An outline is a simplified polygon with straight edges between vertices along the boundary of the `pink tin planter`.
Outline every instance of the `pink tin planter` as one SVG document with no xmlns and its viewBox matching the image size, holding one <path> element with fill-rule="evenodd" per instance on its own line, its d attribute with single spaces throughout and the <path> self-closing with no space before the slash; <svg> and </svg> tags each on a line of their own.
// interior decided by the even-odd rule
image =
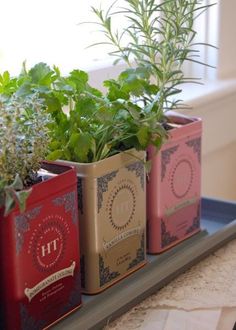
<svg viewBox="0 0 236 330">
<path fill-rule="evenodd" d="M 148 252 L 153 254 L 162 252 L 174 245 L 191 236 L 200 230 L 200 217 L 201 173 L 201 143 L 202 121 L 196 118 L 180 117 L 175 119 L 175 124 L 183 124 L 178 127 L 171 129 L 168 141 L 162 147 L 158 154 L 152 146 L 148 150 L 148 159 L 152 159 L 152 167 L 147 184 L 147 201 L 148 243 Z"/>
</svg>

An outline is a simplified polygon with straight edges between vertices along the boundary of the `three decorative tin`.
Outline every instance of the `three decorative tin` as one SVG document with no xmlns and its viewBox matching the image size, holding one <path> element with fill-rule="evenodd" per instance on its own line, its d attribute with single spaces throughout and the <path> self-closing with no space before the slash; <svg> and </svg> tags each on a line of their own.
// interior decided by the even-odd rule
<svg viewBox="0 0 236 330">
<path fill-rule="evenodd" d="M 146 263 L 146 184 L 144 164 L 145 153 L 129 150 L 100 161 L 88 164 L 70 163 L 76 166 L 78 178 L 78 201 L 81 235 L 80 239 L 81 245 L 81 276 L 82 289 L 84 293 L 93 294 L 102 291 L 127 275 L 141 267 Z"/>
<path fill-rule="evenodd" d="M 7 217 L 3 217 L 3 209 L 0 215 L 0 286 L 1 292 L 1 329 L 38 330 L 47 327 L 80 306 L 81 300 L 78 230 L 77 196 L 76 187 L 76 174 L 74 169 L 57 164 L 43 163 L 43 167 L 58 175 L 33 186 L 32 191 L 27 201 L 27 210 L 21 214 L 17 208 Z"/>
<path fill-rule="evenodd" d="M 186 117 L 184 120 L 180 117 L 179 119 L 180 127 L 171 129 L 169 138 L 158 153 L 151 147 L 148 151 L 148 158 L 152 160 L 152 167 L 147 184 L 147 211 L 148 233 L 148 253 L 159 253 L 167 249 L 199 231 L 200 226 L 201 166 L 201 139 L 202 123 L 200 119 Z M 178 124 L 178 117 L 175 122 Z"/>
<path fill-rule="evenodd" d="M 202 124 L 201 120 L 193 118 L 170 130 L 170 138 L 157 154 L 151 146 L 148 151 L 148 158 L 152 160 L 152 167 L 147 186 L 147 200 L 146 196 L 146 175 L 144 165 L 145 153 L 132 150 L 118 154 L 98 162 L 86 164 L 69 162 L 49 163 L 44 162 L 43 168 L 49 169 L 57 175 L 32 187 L 32 192 L 28 200 L 27 209 L 22 215 L 17 208 L 7 217 L 3 218 L 3 210 L 0 210 L 0 251 L 1 299 L 0 320 L 1 328 L 8 329 L 26 330 L 46 328 L 81 305 L 81 285 L 84 293 L 93 294 L 102 291 L 146 264 L 146 216 L 148 223 L 148 253 L 160 253 L 200 230 L 200 184 L 201 162 L 201 136 Z M 78 229 L 78 209 L 80 222 L 80 243 Z M 79 243 L 81 252 L 79 258 Z M 75 169 L 67 165 L 73 165 Z"/>
</svg>

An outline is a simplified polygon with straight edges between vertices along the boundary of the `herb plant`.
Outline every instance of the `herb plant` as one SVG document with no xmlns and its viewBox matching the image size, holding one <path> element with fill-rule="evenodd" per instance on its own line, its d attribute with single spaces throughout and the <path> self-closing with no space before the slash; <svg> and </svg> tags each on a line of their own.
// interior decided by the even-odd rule
<svg viewBox="0 0 236 330">
<path fill-rule="evenodd" d="M 43 110 L 42 103 L 37 94 L 33 94 L 23 99 L 13 94 L 9 97 L 1 97 L 0 106 L 0 194 L 0 207 L 5 207 L 5 216 L 9 213 L 18 202 L 21 210 L 25 208 L 25 202 L 30 192 L 29 186 L 36 181 L 37 176 L 37 171 L 39 170 L 41 161 L 45 159 L 48 149 L 49 138 L 47 125 L 49 120 L 48 116 Z"/>
<path fill-rule="evenodd" d="M 144 82 L 142 69 L 138 71 L 132 77 L 125 74 L 120 76 L 119 80 L 109 81 L 104 82 L 108 90 L 107 94 L 103 95 L 100 91 L 90 86 L 88 82 L 89 77 L 86 72 L 78 70 L 74 70 L 66 77 L 61 76 L 59 69 L 55 67 L 51 69 L 50 67 L 43 63 L 39 63 L 28 71 L 24 68 L 20 77 L 21 83 L 18 83 L 18 89 L 16 93 L 22 97 L 37 92 L 43 100 L 44 106 L 47 112 L 51 114 L 53 120 L 50 126 L 52 141 L 49 146 L 50 150 L 48 157 L 49 160 L 61 159 L 78 162 L 94 162 L 108 157 L 114 154 L 134 147 L 139 150 L 144 150 L 151 143 L 157 146 L 159 145 L 161 136 L 165 135 L 164 129 L 155 119 L 151 111 L 149 115 L 143 116 L 144 109 L 135 102 L 131 102 L 131 93 L 138 96 L 143 93 L 144 88 L 151 88 Z"/>
<path fill-rule="evenodd" d="M 135 147 L 138 150 L 146 148 L 149 143 L 157 144 L 159 141 L 159 136 L 163 134 L 163 130 L 159 123 L 154 122 L 152 127 L 148 121 L 152 119 L 147 117 L 142 118 L 142 110 L 137 104 L 130 101 L 130 92 L 129 81 L 123 80 L 122 88 L 116 86 L 111 82 L 107 81 L 108 92 L 105 96 L 99 91 L 91 87 L 88 83 L 88 76 L 84 71 L 73 70 L 68 77 L 59 79 L 55 83 L 56 93 L 58 93 L 58 86 L 60 86 L 60 94 L 63 90 L 64 101 L 66 98 L 69 109 L 68 115 L 64 116 L 60 111 L 60 115 L 57 114 L 57 122 L 53 129 L 55 135 L 54 140 L 50 147 L 54 149 L 49 157 L 58 158 L 79 162 L 94 162 L 108 157 L 119 152 Z M 59 98 L 63 99 L 61 93 Z"/>
<path fill-rule="evenodd" d="M 123 7 L 119 7 L 120 0 L 113 3 L 107 10 L 92 8 L 99 21 L 95 23 L 100 25 L 106 40 L 96 44 L 108 44 L 112 46 L 114 50 L 109 54 L 116 57 L 115 64 L 121 60 L 125 62 L 129 68 L 126 72 L 127 76 L 131 76 L 136 75 L 137 79 L 140 77 L 136 74 L 140 69 L 145 72 L 144 81 L 139 82 L 145 86 L 143 95 L 139 96 L 138 102 L 142 101 L 144 107 L 149 105 L 149 110 L 155 112 L 156 116 L 156 120 L 160 121 L 164 120 L 166 110 L 177 108 L 181 105 L 182 106 L 180 98 L 175 96 L 180 93 L 182 84 L 192 82 L 198 82 L 198 79 L 184 76 L 183 65 L 185 62 L 190 61 L 205 65 L 199 61 L 199 45 L 209 46 L 211 45 L 197 43 L 193 42 L 197 32 L 194 28 L 194 22 L 201 13 L 208 9 L 209 5 L 203 5 L 201 0 L 122 0 Z M 127 22 L 126 26 L 119 26 L 118 30 L 114 26 L 113 21 L 116 16 L 119 18 L 125 16 Z"/>
</svg>

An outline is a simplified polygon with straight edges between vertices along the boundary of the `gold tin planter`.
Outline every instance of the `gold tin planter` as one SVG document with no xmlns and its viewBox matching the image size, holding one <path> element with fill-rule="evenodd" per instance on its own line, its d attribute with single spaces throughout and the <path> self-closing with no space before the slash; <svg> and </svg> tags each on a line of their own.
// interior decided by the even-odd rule
<svg viewBox="0 0 236 330">
<path fill-rule="evenodd" d="M 93 294 L 100 292 L 144 265 L 146 260 L 146 186 L 145 171 L 143 161 L 146 153 L 134 151 L 133 149 L 94 163 L 81 163 L 65 162 L 76 167 L 78 179 L 78 203 L 80 224 L 81 244 L 81 273 L 82 289 L 84 293 Z"/>
</svg>

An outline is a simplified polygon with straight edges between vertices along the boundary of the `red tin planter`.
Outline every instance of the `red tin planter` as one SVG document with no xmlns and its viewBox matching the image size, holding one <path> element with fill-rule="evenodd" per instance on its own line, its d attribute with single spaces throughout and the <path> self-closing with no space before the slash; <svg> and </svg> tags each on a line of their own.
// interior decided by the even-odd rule
<svg viewBox="0 0 236 330">
<path fill-rule="evenodd" d="M 148 158 L 152 160 L 152 167 L 147 186 L 147 210 L 148 232 L 148 252 L 153 254 L 162 252 L 174 245 L 196 233 L 200 230 L 200 220 L 201 158 L 201 138 L 202 124 L 201 119 L 185 117 L 183 121 L 180 117 L 179 121 L 183 123 L 180 127 L 171 129 L 170 136 L 168 140 L 157 154 L 154 148 L 150 147 L 148 151 Z"/>
<path fill-rule="evenodd" d="M 59 175 L 32 186 L 32 191 L 28 199 L 26 211 L 21 215 L 17 207 L 8 217 L 3 217 L 3 209 L 0 214 L 0 276 L 2 325 L 1 329 L 39 330 L 45 328 L 75 309 L 81 304 L 78 230 L 76 178 L 75 170 L 68 166 L 44 162 L 42 166 Z"/>
</svg>

